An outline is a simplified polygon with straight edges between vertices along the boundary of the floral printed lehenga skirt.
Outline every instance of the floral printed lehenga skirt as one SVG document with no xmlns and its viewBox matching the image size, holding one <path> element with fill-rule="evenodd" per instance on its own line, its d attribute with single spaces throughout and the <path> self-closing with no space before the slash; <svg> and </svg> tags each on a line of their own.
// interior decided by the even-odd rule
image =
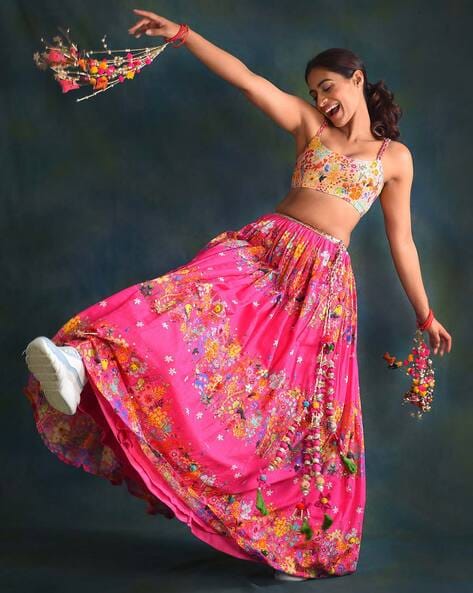
<svg viewBox="0 0 473 593">
<path fill-rule="evenodd" d="M 217 549 L 238 558 L 259 562 L 298 576 L 321 578 L 355 572 L 358 561 L 365 503 L 365 466 L 363 431 L 357 361 L 357 305 L 355 281 L 347 248 L 341 240 L 284 214 L 268 212 L 237 230 L 227 230 L 214 237 L 187 263 L 159 277 L 130 286 L 75 315 L 51 338 L 57 346 L 72 345 L 81 353 L 88 377 L 76 415 L 65 415 L 50 406 L 31 372 L 24 392 L 32 405 L 36 426 L 46 446 L 64 462 L 127 487 L 130 493 L 147 501 L 147 512 L 184 521 L 195 536 Z"/>
</svg>

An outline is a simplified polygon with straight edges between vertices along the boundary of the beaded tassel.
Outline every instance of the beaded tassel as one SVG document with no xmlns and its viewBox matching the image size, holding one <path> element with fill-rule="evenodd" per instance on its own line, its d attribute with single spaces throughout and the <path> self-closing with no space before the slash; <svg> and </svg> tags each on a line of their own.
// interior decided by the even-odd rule
<svg viewBox="0 0 473 593">
<path fill-rule="evenodd" d="M 296 508 L 291 517 L 291 518 L 295 520 L 300 521 L 301 525 L 299 529 L 300 533 L 304 534 L 307 541 L 313 537 L 313 531 L 311 527 L 309 522 L 310 516 L 309 510 L 304 503 L 296 503 Z"/>
<path fill-rule="evenodd" d="M 323 498 L 324 485 L 325 481 L 321 471 L 322 467 L 320 455 L 321 451 L 321 436 L 320 425 L 323 417 L 322 402 L 326 400 L 325 413 L 328 417 L 328 427 L 333 437 L 337 427 L 332 417 L 334 412 L 333 406 L 335 377 L 334 368 L 335 364 L 329 355 L 334 349 L 335 345 L 331 340 L 331 335 L 327 333 L 330 314 L 334 279 L 341 263 L 341 256 L 343 252 L 343 248 L 341 244 L 332 266 L 329 283 L 329 292 L 323 330 L 322 347 L 317 359 L 318 363 L 314 398 L 312 402 L 312 411 L 309 431 L 303 442 L 303 462 L 305 470 L 302 481 L 302 493 L 305 497 L 310 493 L 311 477 L 315 477 L 316 486 L 320 493 L 320 498 Z M 309 444 L 305 445 L 308 440 Z"/>
<path fill-rule="evenodd" d="M 267 515 L 268 511 L 263 498 L 262 495 L 260 488 L 258 488 L 257 491 L 257 497 L 256 506 L 260 511 L 263 515 Z"/>
<path fill-rule="evenodd" d="M 304 439 L 302 449 L 303 471 L 301 486 L 304 502 L 297 503 L 295 513 L 299 512 L 298 518 L 301 522 L 300 532 L 310 539 L 313 535 L 313 531 L 310 525 L 310 514 L 307 503 L 307 497 L 310 492 L 311 477 L 315 477 L 316 486 L 320 493 L 321 506 L 326 499 L 324 495 L 324 478 L 321 471 L 322 467 L 320 455 L 321 451 L 321 435 L 320 426 L 324 413 L 322 409 L 322 402 L 326 400 L 325 413 L 328 417 L 328 426 L 331 433 L 330 438 L 336 438 L 335 434 L 337 426 L 332 416 L 334 412 L 333 406 L 335 377 L 334 367 L 335 363 L 329 356 L 335 347 L 327 330 L 330 317 L 333 282 L 342 260 L 341 256 L 344 251 L 344 244 L 340 242 L 339 247 L 330 272 L 329 290 L 324 321 L 321 351 L 317 358 L 316 381 L 312 401 L 304 401 L 305 414 L 309 414 L 309 407 L 312 407 L 309 432 Z M 276 455 L 268 465 L 270 471 L 277 469 L 287 454 L 296 428 L 295 422 L 289 426 L 282 439 Z M 262 495 L 261 489 L 257 488 L 256 506 L 263 515 L 268 513 Z M 343 454 L 342 458 L 351 473 L 356 472 L 356 462 Z M 333 522 L 333 518 L 325 512 L 321 529 L 326 530 Z M 258 479 L 261 483 L 266 481 L 266 474 L 261 474 Z"/>
<path fill-rule="evenodd" d="M 357 470 L 357 466 L 355 461 L 349 457 L 342 454 L 341 453 L 341 457 L 347 468 L 352 474 L 356 473 Z"/>
</svg>

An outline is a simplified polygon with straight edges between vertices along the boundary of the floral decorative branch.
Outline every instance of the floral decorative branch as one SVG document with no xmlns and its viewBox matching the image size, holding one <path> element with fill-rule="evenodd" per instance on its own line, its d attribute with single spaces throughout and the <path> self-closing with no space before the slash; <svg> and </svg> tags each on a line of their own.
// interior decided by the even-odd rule
<svg viewBox="0 0 473 593">
<path fill-rule="evenodd" d="M 422 418 L 423 413 L 431 410 L 435 380 L 435 372 L 432 364 L 432 360 L 429 356 L 430 350 L 424 341 L 422 331 L 417 328 L 414 338 L 414 344 L 410 352 L 405 360 L 400 360 L 386 352 L 383 356 L 387 363 L 389 368 L 395 369 L 397 368 L 406 367 L 406 374 L 412 376 L 412 382 L 409 390 L 403 394 L 403 403 L 410 403 L 419 408 L 416 413 L 412 411 L 411 416 L 417 416 L 418 419 Z"/>
<path fill-rule="evenodd" d="M 103 50 L 79 50 L 77 45 L 71 41 L 69 34 L 70 28 L 65 31 L 58 27 L 62 35 L 53 36 L 54 44 L 50 45 L 41 38 L 46 50 L 42 52 L 37 51 L 33 55 L 33 59 L 38 68 L 42 70 L 51 69 L 54 73 L 54 77 L 60 85 L 63 93 L 78 89 L 84 86 L 90 86 L 95 90 L 92 94 L 76 99 L 77 102 L 90 98 L 94 96 L 128 80 L 132 80 L 144 67 L 152 63 L 170 43 L 166 42 L 158 46 L 134 49 L 114 50 L 109 49 L 105 41 L 106 35 L 102 38 Z"/>
</svg>

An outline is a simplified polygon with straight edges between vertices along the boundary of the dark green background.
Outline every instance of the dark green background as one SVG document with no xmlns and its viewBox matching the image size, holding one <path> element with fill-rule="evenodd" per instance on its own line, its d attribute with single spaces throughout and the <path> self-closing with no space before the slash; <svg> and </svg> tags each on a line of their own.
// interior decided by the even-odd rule
<svg viewBox="0 0 473 593">
<path fill-rule="evenodd" d="M 82 48 L 99 49 L 105 32 L 110 49 L 158 45 L 162 38 L 132 38 L 126 31 L 136 21 L 131 8 L 150 9 L 174 21 L 183 22 L 285 90 L 309 99 L 304 79 L 305 62 L 327 47 L 348 47 L 364 58 L 370 82 L 383 78 L 403 110 L 400 139 L 413 153 L 412 224 L 427 293 L 436 316 L 453 336 L 453 351 L 444 358 L 434 357 L 437 383 L 433 410 L 417 422 L 401 402 L 409 377 L 386 368 L 382 353 L 407 354 L 414 330 L 414 314 L 395 272 L 387 243 L 380 204 L 376 203 L 353 234 L 349 250 L 357 280 L 359 315 L 359 364 L 365 435 L 368 492 L 359 570 L 350 580 L 333 579 L 323 585 L 327 590 L 426 591 L 472 591 L 472 436 L 471 325 L 472 131 L 471 27 L 473 12 L 471 2 L 408 1 L 172 1 L 152 2 L 65 0 L 42 2 L 9 0 L 0 4 L 1 57 L 1 200 L 2 444 L 1 451 L 2 591 L 62 590 L 65 585 L 115 591 L 249 589 L 260 575 L 269 575 L 264 567 L 225 556 L 196 539 L 183 523 L 145 515 L 145 503 L 103 480 L 62 463 L 47 450 L 36 431 L 29 403 L 22 392 L 28 373 L 21 352 L 36 335 L 52 336 L 74 313 L 129 285 L 156 277 L 190 259 L 210 239 L 225 229 L 235 229 L 275 207 L 288 190 L 295 154 L 293 139 L 245 99 L 239 91 L 212 73 L 184 47 L 170 48 L 133 80 L 84 102 L 76 103 L 89 89 L 63 94 L 49 72 L 38 71 L 31 56 L 42 49 L 41 36 L 51 41 L 59 26 L 70 27 L 72 39 Z"/>
</svg>

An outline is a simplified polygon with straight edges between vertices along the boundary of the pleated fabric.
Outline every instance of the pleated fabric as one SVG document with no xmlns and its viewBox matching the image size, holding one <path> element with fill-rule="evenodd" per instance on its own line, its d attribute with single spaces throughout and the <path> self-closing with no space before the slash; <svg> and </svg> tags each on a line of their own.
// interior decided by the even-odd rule
<svg viewBox="0 0 473 593">
<path fill-rule="evenodd" d="M 32 406 L 36 426 L 46 446 L 63 461 L 117 484 L 126 484 L 129 492 L 147 501 L 147 512 L 185 521 L 194 535 L 218 550 L 239 558 L 262 563 L 298 576 L 321 578 L 355 572 L 359 556 L 365 501 L 365 469 L 363 430 L 356 350 L 357 336 L 357 309 L 356 286 L 348 250 L 341 240 L 282 213 L 268 212 L 236 230 L 227 230 L 214 237 L 188 262 L 160 276 L 126 288 L 94 304 L 69 319 L 51 339 L 57 346 L 75 346 L 82 356 L 88 377 L 76 414 L 70 417 L 50 407 L 36 378 L 30 372 L 24 392 Z"/>
</svg>

